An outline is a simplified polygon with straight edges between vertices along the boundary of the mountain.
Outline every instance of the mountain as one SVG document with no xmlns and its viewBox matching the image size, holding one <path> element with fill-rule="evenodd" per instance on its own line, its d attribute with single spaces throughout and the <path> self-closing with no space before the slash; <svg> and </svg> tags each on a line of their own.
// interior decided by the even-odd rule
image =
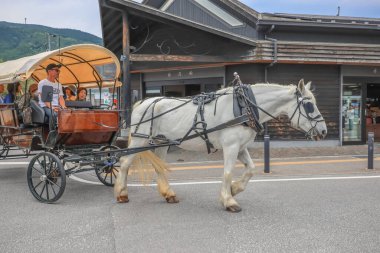
<svg viewBox="0 0 380 253">
<path fill-rule="evenodd" d="M 102 39 L 94 35 L 74 29 L 59 29 L 40 25 L 12 23 L 0 21 L 0 62 L 2 62 L 36 54 L 48 50 L 48 37 L 50 37 L 50 46 L 51 50 L 57 49 L 60 47 L 64 47 L 75 44 L 81 44 L 88 43 L 102 45 Z"/>
</svg>

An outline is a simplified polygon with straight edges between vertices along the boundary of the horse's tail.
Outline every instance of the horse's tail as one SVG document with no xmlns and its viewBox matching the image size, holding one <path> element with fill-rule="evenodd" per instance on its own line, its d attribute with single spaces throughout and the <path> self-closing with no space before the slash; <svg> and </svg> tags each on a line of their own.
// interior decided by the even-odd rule
<svg viewBox="0 0 380 253">
<path fill-rule="evenodd" d="M 133 171 L 137 171 L 139 173 L 140 181 L 144 184 L 146 184 L 152 180 L 153 176 L 153 172 L 159 173 L 165 176 L 169 169 L 167 164 L 155 154 L 151 151 L 149 150 L 147 151 L 139 152 L 134 158 L 132 164 Z M 129 144 L 131 139 L 131 135 L 129 135 Z"/>
</svg>

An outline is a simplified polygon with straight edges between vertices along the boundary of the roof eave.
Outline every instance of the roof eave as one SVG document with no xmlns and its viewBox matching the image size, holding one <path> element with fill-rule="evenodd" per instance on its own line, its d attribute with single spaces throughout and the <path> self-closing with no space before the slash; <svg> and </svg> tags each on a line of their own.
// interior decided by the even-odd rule
<svg viewBox="0 0 380 253">
<path fill-rule="evenodd" d="M 359 23 L 351 24 L 334 23 L 330 22 L 329 23 L 323 22 L 319 22 L 297 21 L 285 21 L 273 19 L 274 20 L 266 19 L 264 20 L 260 20 L 258 23 L 259 26 L 269 25 L 284 26 L 305 27 L 313 27 L 330 28 L 334 28 L 353 29 L 372 30 L 376 30 L 380 31 L 380 27 L 379 25 L 375 25 L 357 24 Z"/>
<path fill-rule="evenodd" d="M 234 35 L 218 29 L 195 22 L 161 11 L 154 8 L 130 1 L 118 0 L 106 0 L 102 3 L 104 7 L 117 8 L 121 10 L 125 7 L 128 7 L 128 12 L 144 16 L 148 18 L 150 17 L 173 21 L 179 24 L 184 25 L 201 30 L 207 32 L 229 39 L 245 44 L 256 46 L 256 41 L 246 37 Z"/>
</svg>

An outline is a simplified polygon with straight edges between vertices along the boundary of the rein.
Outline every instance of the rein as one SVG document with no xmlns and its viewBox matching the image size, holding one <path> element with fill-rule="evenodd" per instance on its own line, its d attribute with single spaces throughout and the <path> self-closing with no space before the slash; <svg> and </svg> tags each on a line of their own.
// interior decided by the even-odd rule
<svg viewBox="0 0 380 253">
<path fill-rule="evenodd" d="M 156 141 L 160 144 L 173 145 L 179 145 L 184 141 L 199 137 L 201 137 L 206 143 L 209 154 L 210 152 L 210 148 L 213 148 L 212 144 L 209 142 L 207 134 L 229 127 L 239 125 L 248 122 L 252 124 L 253 117 L 248 113 L 233 119 L 209 129 L 207 129 L 207 124 L 204 119 L 203 114 L 205 101 L 209 98 L 203 94 L 202 94 L 198 101 L 194 102 L 194 98 L 184 101 L 182 99 L 161 97 L 155 100 L 146 108 L 139 122 L 128 126 L 137 126 L 132 136 L 149 139 L 149 144 L 154 146 L 158 145 Z M 192 101 L 199 106 L 194 118 L 193 124 L 183 137 L 175 140 L 171 140 L 162 135 L 156 136 L 152 136 L 153 120 L 184 106 Z M 290 121 L 296 116 L 298 110 L 298 117 L 297 126 L 299 126 L 301 115 L 309 121 L 311 128 L 306 132 L 295 127 L 290 124 L 289 127 L 298 132 L 305 134 L 306 138 L 311 139 L 318 123 L 320 122 L 324 122 L 324 120 L 320 114 L 314 117 L 309 115 L 314 112 L 314 105 L 310 102 L 304 102 L 312 99 L 309 97 L 303 97 L 301 92 L 297 89 L 295 93 L 297 102 L 297 106 L 291 116 Z M 175 99 L 183 102 L 183 103 L 168 110 L 160 114 L 154 115 L 154 109 L 156 104 L 163 99 Z M 277 122 L 284 123 L 276 117 L 259 106 L 254 102 L 243 92 L 239 92 L 239 94 L 247 103 L 261 111 Z M 151 121 L 150 134 L 143 134 L 137 133 L 140 124 L 145 123 Z M 243 86 L 238 75 L 237 74 L 232 82 L 233 86 Z M 215 114 L 217 100 L 221 96 L 231 94 L 231 93 L 226 92 L 221 94 L 213 94 L 216 98 L 214 114 Z M 144 118 L 151 107 L 153 107 L 152 113 L 150 118 L 144 120 Z M 201 116 L 201 120 L 199 122 L 197 115 Z M 303 106 L 305 113 L 302 112 L 301 105 Z M 190 135 L 193 130 L 195 133 Z"/>
</svg>

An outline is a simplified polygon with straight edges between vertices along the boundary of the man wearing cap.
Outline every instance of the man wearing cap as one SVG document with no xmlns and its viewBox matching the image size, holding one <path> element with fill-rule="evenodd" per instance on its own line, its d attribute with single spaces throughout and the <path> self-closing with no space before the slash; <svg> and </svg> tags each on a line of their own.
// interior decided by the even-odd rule
<svg viewBox="0 0 380 253">
<path fill-rule="evenodd" d="M 61 65 L 58 65 L 53 63 L 48 65 L 47 64 L 46 70 L 47 74 L 47 78 L 40 81 L 38 84 L 39 104 L 44 110 L 49 119 L 51 118 L 51 108 L 53 109 L 54 115 L 53 119 L 55 123 L 56 121 L 56 114 L 59 109 L 59 108 L 66 109 L 65 100 L 64 102 L 62 86 L 58 81 L 60 70 Z M 43 86 L 48 86 L 53 87 L 53 91 L 52 102 L 43 102 L 41 98 L 42 90 Z"/>
</svg>

